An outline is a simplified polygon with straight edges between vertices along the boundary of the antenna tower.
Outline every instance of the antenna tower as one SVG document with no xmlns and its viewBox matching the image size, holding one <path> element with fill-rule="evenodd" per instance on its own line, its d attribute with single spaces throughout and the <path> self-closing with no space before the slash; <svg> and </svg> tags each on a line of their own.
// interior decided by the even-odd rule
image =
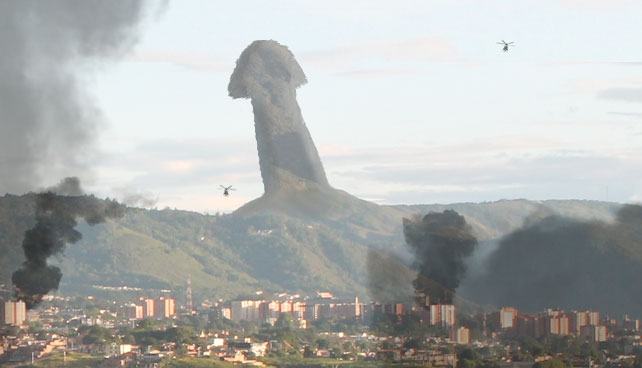
<svg viewBox="0 0 642 368">
<path fill-rule="evenodd" d="M 192 296 L 191 276 L 192 275 L 188 276 L 186 294 L 186 307 L 189 313 L 191 313 L 193 309 Z"/>
</svg>

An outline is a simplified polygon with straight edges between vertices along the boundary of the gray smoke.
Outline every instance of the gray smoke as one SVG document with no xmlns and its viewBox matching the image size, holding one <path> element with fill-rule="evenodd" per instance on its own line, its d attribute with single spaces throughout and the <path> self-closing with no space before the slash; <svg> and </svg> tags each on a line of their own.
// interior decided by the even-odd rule
<svg viewBox="0 0 642 368">
<path fill-rule="evenodd" d="M 307 189 L 307 184 L 326 189 L 329 185 L 320 158 L 302 116 L 296 97 L 296 89 L 307 82 L 302 69 L 288 48 L 274 41 L 255 41 L 244 50 L 239 58 L 228 87 L 229 95 L 234 98 L 250 98 L 253 108 L 260 169 L 267 196 L 281 190 L 286 186 L 300 190 Z"/>
<path fill-rule="evenodd" d="M 409 219 L 403 218 L 403 230 L 406 241 L 415 255 L 415 266 L 418 272 L 413 284 L 417 293 L 424 293 L 429 297 L 431 303 L 452 304 L 454 294 L 466 272 L 466 258 L 472 254 L 477 244 L 477 240 L 472 234 L 472 228 L 466 222 L 463 216 L 452 210 L 447 210 L 442 213 L 431 212 L 422 218 Z"/>
<path fill-rule="evenodd" d="M 374 249 L 368 249 L 366 264 L 368 276 L 368 289 L 371 300 L 379 302 L 388 303 L 411 302 L 415 295 L 413 284 L 416 274 L 411 267 L 408 266 L 406 262 L 397 255 Z"/>
<path fill-rule="evenodd" d="M 0 137 L 0 192 L 22 193 L 36 188 L 46 174 L 60 175 L 83 170 L 82 153 L 89 148 L 101 114 L 85 92 L 79 71 L 100 61 L 116 58 L 126 53 L 137 42 L 136 28 L 144 12 L 144 0 L 2 0 L 0 5 L 0 123 L 2 130 Z"/>
<path fill-rule="evenodd" d="M 82 234 L 76 230 L 77 218 L 82 218 L 90 225 L 102 223 L 108 218 L 119 218 L 123 216 L 126 210 L 125 206 L 111 200 L 100 200 L 93 196 L 83 195 L 79 180 L 75 178 L 66 178 L 57 186 L 36 195 L 36 223 L 31 229 L 27 230 L 22 244 L 25 256 L 25 260 L 20 268 L 12 274 L 12 281 L 16 289 L 16 297 L 26 303 L 27 307 L 31 308 L 39 303 L 44 295 L 53 290 L 57 289 L 62 276 L 60 268 L 48 265 L 47 261 L 49 257 L 62 253 L 66 245 L 75 243 L 82 238 Z"/>
<path fill-rule="evenodd" d="M 523 227 L 502 238 L 496 251 L 489 257 L 484 274 L 467 283 L 467 295 L 480 302 L 498 305 L 510 305 L 530 312 L 550 307 L 559 307 L 567 309 L 594 309 L 615 314 L 640 314 L 639 307 L 642 303 L 642 288 L 637 280 L 642 278 L 642 205 L 624 205 L 618 212 L 614 222 L 584 221 L 553 215 L 529 219 Z"/>
<path fill-rule="evenodd" d="M 130 207 L 134 207 L 151 208 L 155 206 L 158 201 L 158 197 L 154 197 L 152 193 L 146 192 L 137 191 L 125 188 L 118 190 L 120 192 L 118 197 L 120 202 Z"/>
</svg>

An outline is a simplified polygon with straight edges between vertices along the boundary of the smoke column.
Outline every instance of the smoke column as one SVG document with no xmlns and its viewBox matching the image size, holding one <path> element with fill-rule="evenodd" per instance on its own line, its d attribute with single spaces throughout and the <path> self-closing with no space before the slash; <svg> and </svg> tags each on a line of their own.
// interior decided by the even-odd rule
<svg viewBox="0 0 642 368">
<path fill-rule="evenodd" d="M 465 259 L 472 254 L 478 241 L 472 234 L 472 228 L 466 222 L 463 216 L 452 210 L 447 210 L 442 213 L 431 212 L 422 218 L 409 219 L 403 218 L 403 229 L 405 240 L 415 254 L 415 266 L 419 272 L 413 284 L 417 293 L 425 293 L 430 299 L 430 303 L 451 304 L 455 291 L 466 272 Z"/>
<path fill-rule="evenodd" d="M 145 11 L 144 0 L 2 0 L 0 4 L 0 118 L 0 192 L 24 193 L 39 186 L 43 177 L 54 175 L 58 177 L 82 170 L 81 153 L 90 146 L 100 114 L 82 87 L 77 71 L 99 61 L 123 56 L 137 41 L 135 29 Z"/>
<path fill-rule="evenodd" d="M 12 281 L 16 288 L 16 297 L 26 303 L 28 308 L 34 308 L 49 291 L 57 289 L 62 276 L 61 270 L 57 267 L 48 265 L 46 260 L 52 256 L 61 253 L 67 244 L 75 243 L 82 238 L 82 234 L 76 230 L 77 218 L 82 218 L 90 225 L 102 223 L 108 218 L 119 218 L 123 216 L 125 211 L 125 206 L 115 201 L 98 199 L 93 196 L 83 195 L 78 178 L 67 178 L 57 186 L 37 195 L 36 202 L 36 223 L 31 229 L 27 230 L 22 244 L 25 256 L 25 260 L 21 268 L 13 273 Z"/>
</svg>

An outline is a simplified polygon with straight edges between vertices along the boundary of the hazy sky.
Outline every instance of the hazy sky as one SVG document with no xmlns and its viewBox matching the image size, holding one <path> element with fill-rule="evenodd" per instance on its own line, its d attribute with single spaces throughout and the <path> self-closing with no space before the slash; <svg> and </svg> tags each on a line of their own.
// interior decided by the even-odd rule
<svg viewBox="0 0 642 368">
<path fill-rule="evenodd" d="M 263 194 L 250 101 L 227 97 L 227 84 L 240 52 L 255 39 L 275 39 L 291 49 L 310 81 L 297 92 L 303 115 L 317 147 L 332 186 L 381 204 L 444 203 L 522 198 L 533 199 L 593 199 L 626 202 L 642 200 L 642 27 L 639 20 L 642 9 L 640 0 L 432 1 L 321 0 L 239 1 L 180 0 L 171 2 L 160 18 L 148 20 L 133 54 L 92 74 L 89 88 L 106 118 L 98 140 L 98 151 L 86 158 L 94 174 L 84 179 L 86 189 L 102 196 L 121 197 L 135 192 L 158 199 L 158 205 L 205 212 L 230 211 Z M 504 54 L 496 41 L 514 41 L 516 47 Z M 232 185 L 239 190 L 223 197 L 218 185 Z"/>
</svg>

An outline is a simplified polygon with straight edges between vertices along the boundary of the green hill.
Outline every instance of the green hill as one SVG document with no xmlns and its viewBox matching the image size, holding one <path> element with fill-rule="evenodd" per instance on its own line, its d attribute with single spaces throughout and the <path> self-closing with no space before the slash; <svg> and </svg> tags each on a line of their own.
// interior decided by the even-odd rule
<svg viewBox="0 0 642 368">
<path fill-rule="evenodd" d="M 507 200 L 484 203 L 468 203 L 447 205 L 381 206 L 352 198 L 330 216 L 316 216 L 312 213 L 292 215 L 266 210 L 243 210 L 229 215 L 205 215 L 189 211 L 130 209 L 123 219 L 95 226 L 79 225 L 84 239 L 65 250 L 65 255 L 50 260 L 64 270 L 61 288 L 64 293 L 98 293 L 94 285 L 168 289 L 181 293 L 187 279 L 191 275 L 195 296 L 202 298 L 229 298 L 259 290 L 313 293 L 318 290 L 329 290 L 339 295 L 357 295 L 367 298 L 388 299 L 411 298 L 412 288 L 409 282 L 415 273 L 406 265 L 412 262 L 402 235 L 402 218 L 434 211 L 453 209 L 463 215 L 481 241 L 477 259 L 490 251 L 499 238 L 520 229 L 524 222 L 554 214 L 584 221 L 611 221 L 620 205 L 606 202 L 563 200 L 547 201 Z M 24 232 L 33 222 L 33 195 L 18 196 L 6 195 L 0 198 L 0 275 L 6 281 L 22 261 L 21 241 Z M 468 291 L 464 296 L 491 303 L 507 302 L 500 298 L 481 297 Z M 635 247 L 628 247 L 636 258 L 628 256 L 637 265 L 642 264 L 642 251 Z M 470 280 L 465 280 L 464 286 L 471 284 Z"/>
</svg>

